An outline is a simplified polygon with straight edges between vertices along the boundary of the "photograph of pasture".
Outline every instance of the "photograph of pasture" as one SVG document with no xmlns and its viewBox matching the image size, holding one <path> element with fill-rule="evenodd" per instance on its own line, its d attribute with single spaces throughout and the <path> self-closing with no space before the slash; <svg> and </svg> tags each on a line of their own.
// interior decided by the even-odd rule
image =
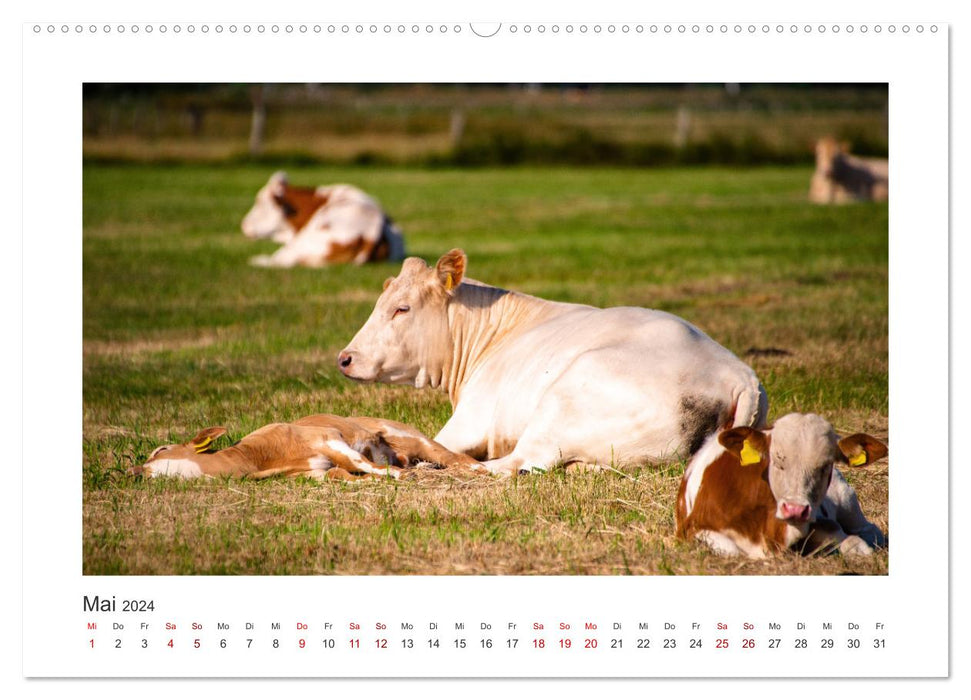
<svg viewBox="0 0 971 700">
<path fill-rule="evenodd" d="M 888 217 L 888 93 L 886 84 L 338 84 L 86 84 L 83 93 L 83 573 L 87 575 L 408 575 L 885 575 L 889 572 Z"/>
</svg>

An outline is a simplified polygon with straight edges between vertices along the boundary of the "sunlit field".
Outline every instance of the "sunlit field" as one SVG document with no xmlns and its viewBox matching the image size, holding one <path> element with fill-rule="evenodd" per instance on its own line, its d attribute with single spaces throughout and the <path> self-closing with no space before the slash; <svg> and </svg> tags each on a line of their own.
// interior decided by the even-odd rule
<svg viewBox="0 0 971 700">
<path fill-rule="evenodd" d="M 339 375 L 335 357 L 368 316 L 385 278 L 397 272 L 398 264 L 286 270 L 250 268 L 249 257 L 273 251 L 274 243 L 246 241 L 238 224 L 271 170 L 249 166 L 87 165 L 84 171 L 83 308 L 83 573 L 89 574 L 886 574 L 887 553 L 867 559 L 777 557 L 761 562 L 722 559 L 674 535 L 674 502 L 684 463 L 593 473 L 552 472 L 508 479 L 447 471 L 422 471 L 407 479 L 345 482 L 136 479 L 125 474 L 160 444 L 187 441 L 202 427 L 223 425 L 234 441 L 263 424 L 319 413 L 378 416 L 404 421 L 433 436 L 451 415 L 447 396 L 428 390 L 352 383 Z M 697 325 L 754 367 L 769 393 L 770 420 L 791 411 L 820 412 L 843 434 L 861 431 L 888 438 L 887 205 L 821 207 L 807 203 L 809 167 L 634 169 L 509 168 L 464 170 L 362 167 L 290 168 L 294 184 L 352 183 L 377 196 L 405 233 L 409 253 L 432 262 L 453 246 L 467 251 L 470 278 L 551 299 L 599 305 L 637 305 L 672 311 Z M 869 518 L 887 531 L 888 459 L 847 473 Z"/>
</svg>

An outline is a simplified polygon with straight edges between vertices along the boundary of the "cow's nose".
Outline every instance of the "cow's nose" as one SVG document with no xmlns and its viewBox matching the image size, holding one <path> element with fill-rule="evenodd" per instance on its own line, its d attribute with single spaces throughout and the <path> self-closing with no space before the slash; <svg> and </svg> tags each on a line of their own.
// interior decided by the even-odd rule
<svg viewBox="0 0 971 700">
<path fill-rule="evenodd" d="M 809 506 L 797 504 L 783 503 L 782 506 L 782 512 L 784 519 L 793 520 L 804 522 L 808 520 L 810 515 L 811 510 Z"/>
<path fill-rule="evenodd" d="M 345 370 L 351 365 L 353 360 L 353 354 L 347 351 L 342 351 L 338 357 L 338 364 L 341 369 Z"/>
</svg>

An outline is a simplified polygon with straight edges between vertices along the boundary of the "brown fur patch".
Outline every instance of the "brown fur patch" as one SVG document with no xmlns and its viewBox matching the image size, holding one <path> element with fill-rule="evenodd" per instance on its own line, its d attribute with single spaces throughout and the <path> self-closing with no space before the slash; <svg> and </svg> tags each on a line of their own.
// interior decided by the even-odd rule
<svg viewBox="0 0 971 700">
<path fill-rule="evenodd" d="M 760 463 L 742 466 L 739 458 L 734 452 L 725 452 L 717 458 L 706 469 L 691 512 L 685 517 L 684 492 L 686 480 L 682 481 L 676 514 L 678 535 L 683 538 L 689 538 L 704 530 L 723 532 L 730 530 L 758 545 L 764 545 L 769 551 L 785 549 L 786 523 L 775 517 L 776 502 L 768 483 L 768 444 Z M 747 438 L 737 435 L 739 442 Z M 745 428 L 757 435 L 764 434 Z"/>
<path fill-rule="evenodd" d="M 363 237 L 359 236 L 352 242 L 345 244 L 331 242 L 330 247 L 325 259 L 328 263 L 346 263 L 355 262 L 358 258 L 360 254 L 371 246 Z"/>
<path fill-rule="evenodd" d="M 303 228 L 317 210 L 327 203 L 328 198 L 318 195 L 315 188 L 290 186 L 292 185 L 284 185 L 283 194 L 274 196 L 274 200 L 283 210 L 288 223 L 298 232 Z"/>
<path fill-rule="evenodd" d="M 840 439 L 838 444 L 840 451 L 847 459 L 849 465 L 852 458 L 858 456 L 862 451 L 865 461 L 852 466 L 863 466 L 888 456 L 888 447 L 884 443 L 864 433 L 857 433 Z"/>
</svg>

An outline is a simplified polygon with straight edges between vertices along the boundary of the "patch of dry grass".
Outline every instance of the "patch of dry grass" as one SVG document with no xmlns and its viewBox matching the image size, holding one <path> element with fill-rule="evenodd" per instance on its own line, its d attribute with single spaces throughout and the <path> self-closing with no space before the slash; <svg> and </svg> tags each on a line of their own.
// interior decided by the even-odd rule
<svg viewBox="0 0 971 700">
<path fill-rule="evenodd" d="M 789 553 L 762 562 L 725 559 L 675 537 L 672 506 L 680 480 L 680 468 L 639 470 L 626 473 L 557 473 L 501 479 L 491 476 L 427 470 L 400 481 L 374 480 L 323 484 L 301 480 L 262 482 L 217 480 L 188 483 L 118 483 L 114 489 L 87 493 L 84 505 L 85 573 L 150 574 L 485 574 L 591 574 L 614 575 L 675 574 L 885 574 L 887 553 L 870 558 L 831 557 L 808 559 Z M 869 467 L 864 473 L 850 475 L 865 503 L 887 503 L 887 468 L 885 463 Z M 872 511 L 868 514 L 884 529 L 887 519 Z"/>
</svg>

